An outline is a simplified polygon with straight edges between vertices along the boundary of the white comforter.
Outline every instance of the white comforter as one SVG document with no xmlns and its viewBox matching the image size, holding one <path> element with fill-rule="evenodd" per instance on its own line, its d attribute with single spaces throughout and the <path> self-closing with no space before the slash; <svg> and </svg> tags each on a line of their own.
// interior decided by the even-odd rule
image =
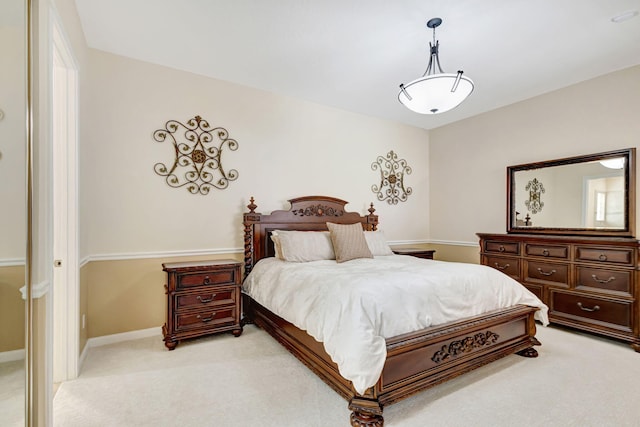
<svg viewBox="0 0 640 427">
<path fill-rule="evenodd" d="M 339 264 L 328 260 L 299 263 L 287 262 L 274 258 L 266 258 L 257 263 L 243 284 L 244 291 L 260 304 L 308 333 L 323 344 L 327 352 L 338 366 L 341 375 L 352 382 L 356 391 L 361 394 L 376 383 L 382 371 L 386 356 L 386 338 L 517 304 L 540 307 L 535 316 L 544 324 L 548 324 L 547 307 L 533 294 L 516 281 L 494 269 L 482 265 L 425 260 L 409 256 L 392 255 L 365 259 L 358 259 Z"/>
</svg>

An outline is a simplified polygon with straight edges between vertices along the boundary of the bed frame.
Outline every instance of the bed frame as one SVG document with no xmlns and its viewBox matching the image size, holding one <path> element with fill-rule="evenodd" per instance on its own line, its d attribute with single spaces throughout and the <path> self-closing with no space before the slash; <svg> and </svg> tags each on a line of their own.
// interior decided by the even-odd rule
<svg viewBox="0 0 640 427">
<path fill-rule="evenodd" d="M 253 323 L 265 330 L 350 403 L 351 425 L 355 427 L 381 427 L 383 423 L 383 407 L 425 389 L 448 380 L 505 356 L 516 353 L 526 357 L 537 357 L 538 353 L 532 346 L 541 344 L 535 337 L 536 327 L 534 319 L 535 308 L 519 305 L 387 339 L 387 357 L 380 380 L 363 395 L 357 394 L 349 381 L 340 376 L 337 366 L 326 353 L 322 344 L 300 329 L 266 309 L 245 294 L 243 298 L 245 323 Z M 371 203 L 368 216 L 345 211 L 346 201 L 326 196 L 309 196 L 289 200 L 291 206 L 288 211 L 278 210 L 266 215 L 255 212 L 256 206 L 252 197 L 248 206 L 249 212 L 244 214 L 244 258 L 245 278 L 259 259 L 275 255 L 270 235 L 273 230 L 301 230 L 314 231 L 327 230 L 326 222 L 350 224 L 360 222 L 365 230 L 376 230 L 379 220 Z"/>
</svg>

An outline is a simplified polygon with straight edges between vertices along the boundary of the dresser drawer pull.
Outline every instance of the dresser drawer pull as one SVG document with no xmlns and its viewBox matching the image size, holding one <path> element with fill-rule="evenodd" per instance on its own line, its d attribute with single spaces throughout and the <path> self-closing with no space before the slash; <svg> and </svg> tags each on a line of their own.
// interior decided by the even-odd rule
<svg viewBox="0 0 640 427">
<path fill-rule="evenodd" d="M 582 303 L 581 302 L 577 302 L 578 307 L 583 311 L 592 312 L 598 311 L 601 308 L 597 305 L 596 305 L 592 308 L 583 307 Z"/>
<path fill-rule="evenodd" d="M 197 318 L 201 320 L 203 323 L 207 323 L 213 320 L 215 316 L 216 312 L 212 312 L 211 315 L 212 316 L 207 318 L 203 318 L 199 315 L 197 315 Z M 579 302 L 578 304 L 580 304 Z"/>
<path fill-rule="evenodd" d="M 549 256 L 549 251 L 547 249 L 543 249 L 542 254 L 542 255 L 546 257 Z"/>
<path fill-rule="evenodd" d="M 210 284 L 210 280 L 209 276 L 205 276 L 204 281 L 203 279 L 203 283 L 204 285 L 208 285 Z"/>
<path fill-rule="evenodd" d="M 206 299 L 204 299 L 199 295 L 195 298 L 198 300 L 202 303 L 208 303 L 214 300 L 216 293 L 212 293 L 210 298 Z"/>
<path fill-rule="evenodd" d="M 595 281 L 601 284 L 606 284 L 616 279 L 614 278 L 616 277 L 612 276 L 605 280 L 601 279 L 600 279 L 594 274 L 593 273 L 592 277 Z"/>
<path fill-rule="evenodd" d="M 500 245 L 498 249 L 500 251 L 498 252 L 503 252 L 505 251 L 505 247 L 502 245 Z"/>
<path fill-rule="evenodd" d="M 510 264 L 508 263 L 503 266 L 499 265 L 496 261 L 495 263 L 495 267 L 500 270 L 504 270 L 510 267 Z"/>
<path fill-rule="evenodd" d="M 557 272 L 555 271 L 557 270 L 553 269 L 549 272 L 546 272 L 541 269 L 542 268 L 537 268 L 537 271 L 541 274 L 545 276 L 550 276 Z"/>
<path fill-rule="evenodd" d="M 599 257 L 598 257 L 600 261 L 605 261 L 607 260 L 607 256 L 604 254 L 600 254 Z"/>
</svg>

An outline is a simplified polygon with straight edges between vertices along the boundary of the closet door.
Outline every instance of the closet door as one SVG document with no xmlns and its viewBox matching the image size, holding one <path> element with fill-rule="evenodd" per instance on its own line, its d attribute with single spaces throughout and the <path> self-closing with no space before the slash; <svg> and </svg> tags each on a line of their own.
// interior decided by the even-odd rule
<svg viewBox="0 0 640 427">
<path fill-rule="evenodd" d="M 0 326 L 0 402 L 1 424 L 9 426 L 25 426 L 25 395 L 26 389 L 25 354 L 27 306 L 24 298 L 27 250 L 26 239 L 27 200 L 26 196 L 27 150 L 27 71 L 26 2 L 22 0 L 2 0 L 0 6 L 0 207 Z"/>
</svg>

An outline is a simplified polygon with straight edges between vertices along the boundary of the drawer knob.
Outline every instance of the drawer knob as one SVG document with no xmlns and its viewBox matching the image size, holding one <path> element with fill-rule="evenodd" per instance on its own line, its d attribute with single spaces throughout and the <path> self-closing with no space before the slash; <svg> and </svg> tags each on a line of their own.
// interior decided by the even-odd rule
<svg viewBox="0 0 640 427">
<path fill-rule="evenodd" d="M 592 308 L 584 307 L 581 302 L 577 302 L 578 307 L 583 311 L 592 312 L 598 311 L 601 308 L 597 305 L 596 305 Z"/>
<path fill-rule="evenodd" d="M 546 272 L 541 269 L 542 268 L 537 268 L 537 270 L 541 275 L 546 276 L 550 276 L 557 272 L 556 271 L 555 269 L 550 270 L 552 271 Z"/>
<path fill-rule="evenodd" d="M 605 280 L 604 279 L 600 279 L 594 274 L 593 273 L 592 277 L 595 281 L 601 284 L 606 284 L 616 279 L 614 278 L 616 277 L 612 276 Z"/>
<path fill-rule="evenodd" d="M 208 285 L 210 284 L 210 280 L 209 276 L 205 276 L 204 281 L 203 279 L 203 284 Z"/>
<path fill-rule="evenodd" d="M 495 267 L 500 270 L 504 270 L 510 267 L 510 264 L 508 263 L 502 266 L 497 263 L 499 262 L 495 262 Z"/>
<path fill-rule="evenodd" d="M 498 249 L 500 251 L 498 252 L 503 252 L 505 251 L 505 247 L 502 245 L 500 245 Z"/>
<path fill-rule="evenodd" d="M 607 260 L 607 256 L 604 254 L 600 254 L 599 257 L 598 257 L 600 261 L 605 261 Z"/>
<path fill-rule="evenodd" d="M 549 256 L 549 251 L 547 249 L 543 249 L 542 251 L 542 255 L 546 257 Z"/>
<path fill-rule="evenodd" d="M 199 294 L 196 298 L 198 300 L 202 303 L 208 303 L 214 300 L 216 293 L 212 293 L 210 298 L 207 299 L 203 299 Z"/>
<path fill-rule="evenodd" d="M 216 312 L 212 312 L 210 317 L 204 318 L 203 318 L 199 315 L 197 315 L 197 318 L 201 320 L 203 323 L 207 323 L 213 320 L 215 316 Z"/>
</svg>

